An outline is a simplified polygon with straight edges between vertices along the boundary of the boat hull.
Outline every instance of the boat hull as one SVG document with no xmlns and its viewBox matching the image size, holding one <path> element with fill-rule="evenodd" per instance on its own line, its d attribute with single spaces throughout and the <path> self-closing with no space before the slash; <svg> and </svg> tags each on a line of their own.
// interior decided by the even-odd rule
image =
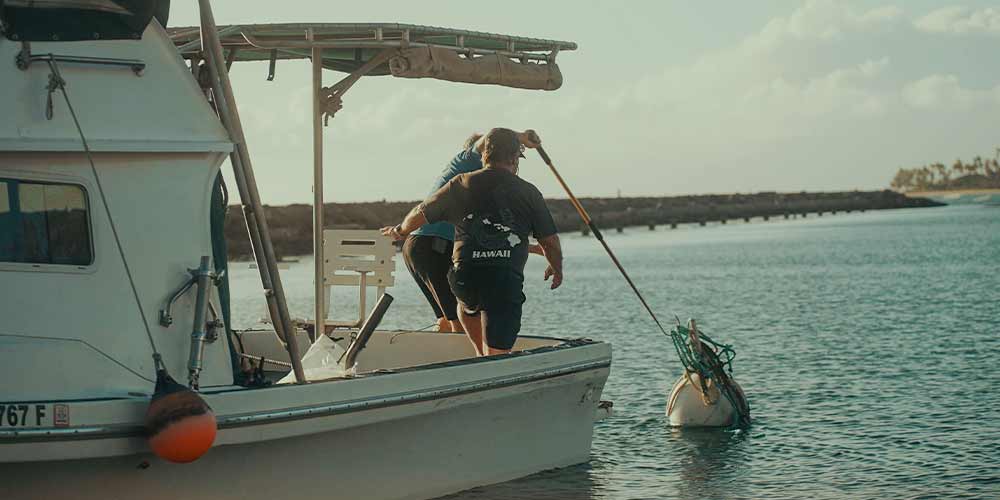
<svg viewBox="0 0 1000 500">
<path fill-rule="evenodd" d="M 147 453 L 102 458 L 8 463 L 0 463 L 0 477 L 19 479 L 0 484 L 3 498 L 34 499 L 67 497 L 104 500 L 120 498 L 187 499 L 266 498 L 291 495 L 298 499 L 424 499 L 588 461 L 595 410 L 610 368 L 605 365 L 493 388 L 343 414 L 330 414 L 309 419 L 315 428 L 334 428 L 328 431 L 278 439 L 217 446 L 194 464 L 179 465 L 167 463 Z M 269 434 L 265 427 L 299 425 L 303 422 L 288 421 L 258 426 L 262 435 Z M 227 434 L 255 432 L 242 427 L 220 431 L 220 441 L 227 441 Z M 340 427 L 333 420 L 372 422 Z"/>
</svg>

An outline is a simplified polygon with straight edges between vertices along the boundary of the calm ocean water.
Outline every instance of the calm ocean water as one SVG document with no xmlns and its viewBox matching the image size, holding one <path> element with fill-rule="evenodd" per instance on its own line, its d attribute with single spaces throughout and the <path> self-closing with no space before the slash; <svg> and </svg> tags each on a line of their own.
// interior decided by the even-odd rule
<svg viewBox="0 0 1000 500">
<path fill-rule="evenodd" d="M 753 409 L 754 425 L 747 431 L 670 429 L 664 415 L 667 393 L 681 370 L 671 344 L 651 323 L 596 241 L 575 234 L 565 235 L 566 281 L 560 290 L 551 293 L 541 280 L 544 262 L 532 258 L 527 273 L 524 333 L 600 339 L 614 344 L 615 361 L 603 398 L 615 401 L 615 416 L 596 426 L 591 463 L 454 495 L 449 499 L 505 499 L 1000 498 L 1000 223 L 1000 207 L 968 206 L 852 214 L 654 231 L 638 228 L 606 237 L 662 319 L 695 317 L 707 333 L 736 347 L 735 375 L 746 391 Z M 383 324 L 389 328 L 421 328 L 433 322 L 430 312 L 401 264 L 393 294 L 397 299 Z M 236 263 L 232 272 L 236 322 L 247 323 L 263 314 L 253 272 Z M 283 274 L 294 314 L 306 317 L 311 311 L 311 261 L 305 260 Z"/>
</svg>

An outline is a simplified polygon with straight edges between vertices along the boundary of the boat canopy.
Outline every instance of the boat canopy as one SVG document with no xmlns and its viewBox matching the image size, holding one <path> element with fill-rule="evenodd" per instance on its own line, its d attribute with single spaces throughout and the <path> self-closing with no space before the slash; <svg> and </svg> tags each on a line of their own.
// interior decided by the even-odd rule
<svg viewBox="0 0 1000 500">
<path fill-rule="evenodd" d="M 170 0 L 0 0 L 0 35 L 14 41 L 71 41 L 96 40 L 139 39 L 154 16 L 162 26 L 166 26 L 169 14 Z"/>
<path fill-rule="evenodd" d="M 562 76 L 555 59 L 559 51 L 576 50 L 577 44 L 569 42 L 427 26 L 390 23 L 309 23 L 305 24 L 263 24 L 219 26 L 218 33 L 229 64 L 242 61 L 270 61 L 269 79 L 273 79 L 277 60 L 310 59 L 312 49 L 321 49 L 323 67 L 331 70 L 369 75 L 390 75 L 407 78 L 431 78 L 464 83 L 489 84 L 528 89 L 555 90 L 562 85 Z M 176 27 L 169 30 L 170 36 L 185 59 L 201 58 L 201 40 L 199 27 Z"/>
<path fill-rule="evenodd" d="M 216 25 L 209 0 L 199 0 L 202 15 L 200 27 L 173 27 L 168 33 L 179 54 L 190 63 L 191 72 L 213 102 L 236 147 L 231 157 L 242 201 L 249 203 L 247 226 L 264 287 L 275 332 L 285 342 L 298 382 L 305 382 L 292 321 L 287 309 L 276 258 L 270 244 L 266 219 L 255 215 L 263 210 L 253 179 L 252 162 L 233 93 L 228 69 L 238 61 L 269 61 L 268 80 L 274 80 L 277 60 L 307 59 L 311 62 L 313 137 L 313 241 L 315 298 L 325 297 L 324 220 L 324 189 L 323 126 L 344 106 L 343 97 L 362 77 L 384 75 L 406 78 L 429 78 L 448 81 L 550 91 L 562 87 L 562 76 L 556 61 L 558 52 L 577 49 L 576 43 L 417 25 L 386 23 L 336 23 Z M 313 332 L 325 332 L 325 300 L 315 300 Z M 331 86 L 323 86 L 323 69 L 349 73 Z"/>
</svg>

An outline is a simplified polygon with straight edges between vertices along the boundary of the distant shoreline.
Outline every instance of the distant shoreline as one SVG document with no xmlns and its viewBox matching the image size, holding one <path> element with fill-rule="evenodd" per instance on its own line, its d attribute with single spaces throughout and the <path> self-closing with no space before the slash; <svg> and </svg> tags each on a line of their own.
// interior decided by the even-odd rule
<svg viewBox="0 0 1000 500">
<path fill-rule="evenodd" d="M 889 190 L 875 191 L 820 192 L 734 194 L 655 197 L 585 198 L 580 200 L 598 227 L 605 232 L 631 227 L 646 227 L 652 231 L 658 227 L 674 228 L 682 224 L 726 223 L 730 221 L 742 221 L 818 217 L 857 211 L 944 206 L 939 202 Z M 312 207 L 304 203 L 285 206 L 264 206 L 276 254 L 282 257 L 304 256 L 312 254 Z M 398 223 L 418 201 L 389 202 L 377 202 L 325 204 L 324 213 L 327 228 L 356 229 L 374 229 Z M 226 217 L 225 235 L 230 260 L 247 259 L 252 255 L 241 210 L 231 206 Z M 550 199 L 546 202 L 561 233 L 576 232 L 589 233 L 568 199 Z"/>
<path fill-rule="evenodd" d="M 906 196 L 914 198 L 941 197 L 952 195 L 973 195 L 1000 194 L 1000 189 L 994 188 L 988 188 L 984 189 L 966 189 L 944 190 L 915 191 L 913 192 L 903 192 Z"/>
</svg>

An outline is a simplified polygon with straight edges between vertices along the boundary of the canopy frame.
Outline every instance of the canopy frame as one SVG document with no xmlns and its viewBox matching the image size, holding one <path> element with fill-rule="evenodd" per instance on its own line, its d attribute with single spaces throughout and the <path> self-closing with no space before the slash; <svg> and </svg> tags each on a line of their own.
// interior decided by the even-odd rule
<svg viewBox="0 0 1000 500">
<path fill-rule="evenodd" d="M 225 49 L 238 49 L 241 53 L 235 61 L 268 61 L 280 59 L 312 59 L 312 49 L 324 49 L 324 68 L 347 72 L 355 70 L 371 56 L 387 48 L 403 49 L 425 47 L 446 48 L 467 56 L 502 55 L 521 62 L 553 62 L 560 51 L 576 50 L 577 45 L 571 42 L 417 25 L 390 23 L 291 23 L 218 26 L 219 40 Z M 198 57 L 202 49 L 201 40 L 195 27 L 169 28 L 171 38 L 184 58 Z M 381 75 L 388 74 L 388 68 L 380 65 L 372 74 Z"/>
</svg>

